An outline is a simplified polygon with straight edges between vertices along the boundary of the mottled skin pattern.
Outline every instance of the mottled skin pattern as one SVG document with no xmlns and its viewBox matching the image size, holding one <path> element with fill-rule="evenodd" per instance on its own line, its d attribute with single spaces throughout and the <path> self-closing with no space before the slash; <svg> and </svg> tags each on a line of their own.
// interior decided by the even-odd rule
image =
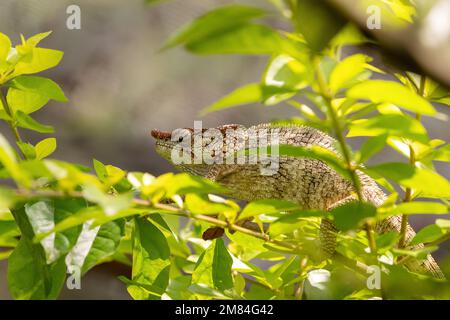
<svg viewBox="0 0 450 320">
<path fill-rule="evenodd" d="M 206 177 L 219 183 L 231 190 L 231 197 L 248 201 L 271 198 L 288 200 L 297 203 L 306 209 L 330 210 L 347 202 L 356 200 L 356 195 L 352 183 L 344 178 L 322 161 L 309 158 L 279 156 L 279 169 L 272 175 L 262 175 L 260 170 L 263 165 L 267 167 L 267 163 L 245 164 L 187 164 L 175 166 L 181 170 Z M 278 144 L 287 144 L 297 146 L 310 146 L 317 145 L 337 153 L 335 140 L 326 134 L 313 128 L 302 126 L 276 126 L 269 124 L 261 124 L 248 129 L 277 129 L 279 138 Z M 212 156 L 218 156 L 217 150 L 221 150 L 223 155 L 232 148 L 235 152 L 249 147 L 245 142 L 248 140 L 247 131 L 243 130 L 231 138 L 226 135 L 228 129 L 246 129 L 238 125 L 226 125 L 216 128 L 229 139 L 215 151 L 211 151 Z M 377 206 L 384 202 L 386 196 L 377 185 L 373 179 L 361 172 L 357 172 L 361 183 L 363 199 Z M 335 252 L 337 230 L 331 220 L 323 219 L 321 226 L 320 235 L 323 251 L 331 256 Z M 156 139 L 156 149 L 159 154 L 171 162 L 171 152 L 174 144 L 180 143 L 181 138 L 171 142 L 172 133 L 155 130 L 151 133 Z M 421 265 L 415 260 L 406 265 L 411 271 L 427 271 L 440 278 L 444 277 L 434 259 L 430 255 Z M 398 215 L 387 219 L 377 224 L 377 232 L 382 233 L 394 230 L 400 232 L 401 220 Z M 199 148 L 211 147 L 216 141 L 205 139 Z M 408 225 L 406 241 L 410 241 L 415 234 L 412 228 Z M 191 140 L 185 138 L 184 143 L 193 144 L 194 136 L 192 129 L 186 129 L 191 136 Z"/>
</svg>

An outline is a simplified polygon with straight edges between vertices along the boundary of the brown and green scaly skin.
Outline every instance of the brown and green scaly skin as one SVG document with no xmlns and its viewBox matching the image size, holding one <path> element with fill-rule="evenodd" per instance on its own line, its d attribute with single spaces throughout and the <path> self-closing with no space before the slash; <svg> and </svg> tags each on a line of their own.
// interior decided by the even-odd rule
<svg viewBox="0 0 450 320">
<path fill-rule="evenodd" d="M 209 178 L 221 184 L 231 191 L 231 197 L 248 201 L 267 198 L 287 200 L 298 204 L 305 209 L 330 210 L 347 202 L 356 200 L 356 194 L 352 183 L 322 161 L 311 158 L 280 156 L 278 169 L 271 175 L 261 175 L 261 166 L 267 166 L 267 163 L 245 164 L 185 164 L 175 166 L 182 170 Z M 261 124 L 247 129 L 276 129 L 279 137 L 278 145 L 284 144 L 307 147 L 316 145 L 337 153 L 335 148 L 336 142 L 332 137 L 314 128 L 303 126 L 276 126 L 269 124 Z M 378 187 L 374 180 L 362 172 L 357 171 L 360 181 L 363 200 L 378 206 L 382 204 L 386 197 L 382 190 Z M 336 243 L 336 228 L 330 220 L 322 219 L 320 234 L 323 251 L 331 256 L 335 251 Z M 152 135 L 156 140 L 156 149 L 159 154 L 171 162 L 171 152 L 175 144 L 181 140 L 171 141 L 172 133 L 153 130 Z M 410 270 L 418 272 L 428 272 L 439 278 L 443 277 L 442 273 L 430 254 L 422 263 L 412 261 L 406 264 Z M 225 155 L 230 145 L 234 152 L 248 148 L 246 144 L 248 138 L 245 131 L 233 138 L 218 149 Z M 375 230 L 379 233 L 384 233 L 390 231 L 400 231 L 402 219 L 398 216 L 393 216 L 378 223 Z M 216 128 L 225 135 L 227 129 L 246 129 L 238 125 L 226 125 Z M 406 238 L 406 244 L 414 237 L 415 232 L 408 224 Z M 204 138 L 201 148 L 209 147 L 212 142 Z M 192 134 L 188 142 L 192 144 L 194 133 L 193 129 L 186 129 Z"/>
</svg>

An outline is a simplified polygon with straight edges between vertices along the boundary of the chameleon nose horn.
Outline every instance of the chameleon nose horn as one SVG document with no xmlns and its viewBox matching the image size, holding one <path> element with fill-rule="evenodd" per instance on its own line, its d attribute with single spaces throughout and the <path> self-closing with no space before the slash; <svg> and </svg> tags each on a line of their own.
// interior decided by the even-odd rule
<svg viewBox="0 0 450 320">
<path fill-rule="evenodd" d="M 161 131 L 156 129 L 152 129 L 154 130 L 151 130 L 151 136 L 155 138 L 156 139 L 170 139 L 171 137 L 171 133 L 169 132 Z"/>
</svg>

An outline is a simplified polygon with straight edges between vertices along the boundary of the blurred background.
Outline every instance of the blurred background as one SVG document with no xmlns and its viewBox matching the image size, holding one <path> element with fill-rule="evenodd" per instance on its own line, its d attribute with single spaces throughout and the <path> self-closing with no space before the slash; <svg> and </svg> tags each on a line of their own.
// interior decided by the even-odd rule
<svg viewBox="0 0 450 320">
<path fill-rule="evenodd" d="M 266 107 L 259 105 L 232 109 L 199 117 L 200 110 L 235 88 L 250 82 L 258 82 L 268 57 L 220 56 L 194 56 L 178 48 L 163 52 L 157 51 L 171 33 L 187 22 L 207 11 L 224 4 L 235 2 L 270 6 L 267 1 L 185 0 L 176 0 L 164 2 L 157 6 L 147 6 L 144 0 L 57 0 L 0 0 L 0 32 L 7 34 L 15 44 L 19 42 L 21 32 L 27 37 L 52 29 L 53 34 L 43 41 L 40 46 L 64 51 L 65 55 L 60 65 L 44 74 L 60 84 L 70 101 L 65 104 L 52 102 L 35 114 L 37 121 L 55 126 L 58 148 L 53 157 L 91 166 L 93 158 L 132 171 L 146 171 L 155 175 L 174 170 L 154 152 L 153 143 L 149 133 L 152 128 L 168 129 L 193 126 L 193 120 L 203 120 L 204 128 L 227 123 L 251 125 L 266 121 L 287 118 L 298 113 L 289 106 Z M 105 264 L 90 271 L 82 281 L 82 290 L 64 290 L 60 298 L 77 299 L 129 299 L 125 286 L 116 277 L 121 274 L 128 275 L 128 268 L 115 264 Z M 450 139 L 449 123 L 427 117 L 424 122 L 432 138 Z M 67 5 L 75 4 L 81 7 L 81 30 L 70 30 L 66 29 Z M 404 161 L 401 156 L 390 149 L 372 158 L 371 163 L 386 161 Z M 6 261 L 0 261 L 0 299 L 9 299 L 6 287 Z M 411 220 L 416 229 L 435 216 L 414 216 Z M 45 135 L 33 135 L 23 129 L 23 137 L 33 143 L 43 139 Z M 450 175 L 450 167 L 437 164 L 438 170 L 448 179 Z M 450 115 L 449 107 L 437 106 L 440 112 Z M 0 129 L 5 136 L 9 134 L 8 128 L 3 125 Z M 357 148 L 361 140 L 355 139 L 349 142 Z"/>
</svg>

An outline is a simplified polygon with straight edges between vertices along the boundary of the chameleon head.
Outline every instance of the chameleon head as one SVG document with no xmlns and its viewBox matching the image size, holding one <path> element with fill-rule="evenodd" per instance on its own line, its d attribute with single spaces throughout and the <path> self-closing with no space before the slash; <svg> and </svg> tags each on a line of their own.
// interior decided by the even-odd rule
<svg viewBox="0 0 450 320">
<path fill-rule="evenodd" d="M 237 138 L 230 139 L 231 135 L 230 132 L 238 129 L 242 130 L 244 127 L 236 125 L 225 125 L 216 128 L 212 128 L 195 130 L 191 128 L 176 129 L 171 132 L 167 132 L 158 130 L 152 130 L 151 134 L 156 141 L 156 150 L 158 154 L 167 160 L 180 170 L 189 172 L 197 175 L 206 176 L 214 164 L 223 163 L 224 158 L 228 151 L 234 152 L 242 143 L 236 143 Z M 241 132 L 240 137 L 244 136 Z"/>
<path fill-rule="evenodd" d="M 195 159 L 195 153 L 202 155 L 202 145 L 198 146 L 194 143 L 195 137 L 194 130 L 190 128 L 184 128 L 182 129 L 176 129 L 171 132 L 168 132 L 155 129 L 151 131 L 152 137 L 156 140 L 155 149 L 158 154 L 175 166 L 179 170 L 202 176 L 206 176 L 210 168 L 206 163 Z"/>
</svg>

